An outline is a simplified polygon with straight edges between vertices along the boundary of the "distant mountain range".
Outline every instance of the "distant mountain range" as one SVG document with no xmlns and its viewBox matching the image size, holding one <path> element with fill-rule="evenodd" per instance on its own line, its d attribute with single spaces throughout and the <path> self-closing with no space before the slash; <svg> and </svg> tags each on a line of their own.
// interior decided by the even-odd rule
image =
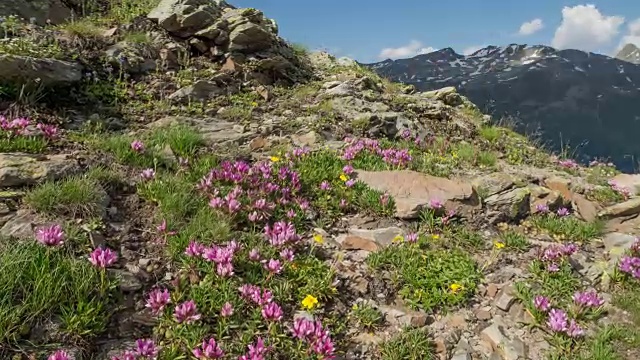
<svg viewBox="0 0 640 360">
<path fill-rule="evenodd" d="M 482 109 L 496 118 L 511 117 L 518 124 L 517 129 L 523 133 L 536 133 L 552 149 L 558 151 L 565 147 L 573 149 L 578 160 L 588 161 L 594 158 L 609 159 L 626 172 L 634 171 L 640 159 L 640 49 L 630 44 L 626 46 L 614 57 L 574 50 L 558 50 L 548 46 L 511 44 L 503 47 L 489 46 L 466 56 L 448 48 L 406 59 L 390 60 L 363 65 L 392 80 L 414 85 L 422 91 L 454 86 Z"/>
</svg>

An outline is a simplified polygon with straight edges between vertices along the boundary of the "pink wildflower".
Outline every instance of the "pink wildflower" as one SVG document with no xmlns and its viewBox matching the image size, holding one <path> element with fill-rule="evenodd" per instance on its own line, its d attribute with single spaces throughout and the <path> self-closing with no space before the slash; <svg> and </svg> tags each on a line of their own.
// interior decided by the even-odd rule
<svg viewBox="0 0 640 360">
<path fill-rule="evenodd" d="M 326 181 L 322 181 L 322 183 L 320 185 L 320 189 L 323 190 L 327 191 L 331 189 L 331 185 L 325 180 Z"/>
<path fill-rule="evenodd" d="M 280 253 L 280 257 L 284 260 L 290 262 L 292 262 L 293 261 L 295 256 L 293 250 L 286 248 L 288 249 L 283 249 Z"/>
<path fill-rule="evenodd" d="M 258 338 L 255 344 L 248 345 L 248 351 L 246 354 L 241 356 L 238 360 L 264 360 L 264 357 L 270 349 L 270 347 L 266 347 L 262 338 Z"/>
<path fill-rule="evenodd" d="M 63 350 L 57 350 L 59 351 L 55 351 L 53 354 L 49 355 L 48 360 L 69 360 L 69 355 Z"/>
<path fill-rule="evenodd" d="M 58 246 L 64 244 L 65 235 L 60 225 L 55 224 L 49 227 L 41 228 L 36 231 L 36 239 L 41 243 L 47 246 Z"/>
<path fill-rule="evenodd" d="M 210 360 L 222 358 L 224 354 L 223 350 L 221 349 L 219 345 L 214 338 L 207 339 L 209 340 L 204 340 L 202 344 L 197 348 L 193 349 L 192 353 L 197 359 L 206 360 Z"/>
<path fill-rule="evenodd" d="M 550 306 L 550 301 L 547 297 L 539 295 L 537 295 L 534 299 L 533 301 L 535 308 L 541 311 L 545 312 L 549 310 Z"/>
<path fill-rule="evenodd" d="M 262 315 L 265 320 L 272 321 L 280 321 L 282 318 L 283 314 L 282 309 L 278 304 L 274 302 L 271 302 L 263 306 L 262 311 Z"/>
<path fill-rule="evenodd" d="M 275 259 L 269 259 L 268 261 L 264 259 L 263 267 L 268 271 L 273 274 L 279 274 L 283 269 L 283 267 L 280 261 Z"/>
<path fill-rule="evenodd" d="M 440 209 L 444 207 L 444 203 L 441 200 L 437 199 L 434 198 L 429 201 L 429 208 L 436 210 Z"/>
<path fill-rule="evenodd" d="M 253 261 L 257 261 L 260 260 L 260 254 L 258 249 L 256 248 L 252 248 L 254 249 L 251 249 L 248 255 L 249 259 Z"/>
<path fill-rule="evenodd" d="M 131 144 L 131 148 L 136 152 L 140 153 L 144 152 L 145 148 L 144 144 L 139 140 L 134 140 Z"/>
<path fill-rule="evenodd" d="M 547 324 L 552 331 L 557 332 L 565 332 L 568 327 L 568 319 L 567 315 L 564 311 L 557 309 L 551 309 L 549 313 Z"/>
<path fill-rule="evenodd" d="M 95 266 L 101 268 L 105 268 L 109 267 L 115 263 L 118 259 L 117 253 L 108 248 L 97 248 L 90 254 L 89 261 Z"/>
<path fill-rule="evenodd" d="M 156 174 L 154 169 L 150 168 L 143 170 L 140 175 L 142 179 L 146 181 L 150 180 L 154 178 Z"/>
<path fill-rule="evenodd" d="M 224 317 L 228 317 L 232 315 L 234 311 L 233 305 L 229 302 L 226 302 L 222 307 L 220 313 L 221 316 Z"/>
<path fill-rule="evenodd" d="M 35 126 L 41 131 L 45 138 L 50 139 L 54 139 L 56 138 L 58 133 L 58 128 L 56 127 L 57 126 L 40 123 L 39 123 Z"/>
<path fill-rule="evenodd" d="M 149 308 L 154 315 L 158 315 L 161 314 L 167 304 L 171 303 L 170 296 L 170 292 L 166 289 L 153 289 L 148 295 L 145 307 Z"/>
<path fill-rule="evenodd" d="M 196 304 L 193 300 L 189 300 L 177 305 L 174 310 L 174 317 L 177 323 L 181 323 L 190 324 L 200 319 L 201 315 L 198 313 Z"/>
<path fill-rule="evenodd" d="M 185 254 L 190 257 L 200 257 L 204 251 L 205 247 L 205 246 L 201 244 L 194 240 L 190 240 L 190 241 L 185 250 Z"/>
<path fill-rule="evenodd" d="M 155 359 L 158 354 L 158 349 L 156 345 L 153 340 L 149 339 L 137 339 L 136 342 L 136 354 L 140 356 L 145 357 L 148 359 Z"/>
</svg>

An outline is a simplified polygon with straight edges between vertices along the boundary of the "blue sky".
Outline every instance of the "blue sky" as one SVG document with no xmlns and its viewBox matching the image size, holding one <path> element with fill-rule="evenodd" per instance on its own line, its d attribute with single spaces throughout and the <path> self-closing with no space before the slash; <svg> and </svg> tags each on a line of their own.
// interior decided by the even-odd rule
<svg viewBox="0 0 640 360">
<path fill-rule="evenodd" d="M 290 41 L 303 44 L 312 49 L 325 49 L 337 56 L 348 56 L 363 62 L 379 61 L 388 58 L 408 57 L 434 49 L 452 47 L 459 53 L 487 45 L 506 45 L 510 43 L 545 44 L 563 48 L 574 48 L 608 54 L 615 52 L 622 42 L 632 42 L 640 47 L 640 0 L 594 0 L 590 1 L 548 0 L 529 1 L 521 0 L 400 0 L 393 1 L 373 0 L 228 0 L 232 4 L 239 7 L 252 7 L 262 10 L 267 16 L 276 20 L 280 29 L 280 35 Z"/>
</svg>

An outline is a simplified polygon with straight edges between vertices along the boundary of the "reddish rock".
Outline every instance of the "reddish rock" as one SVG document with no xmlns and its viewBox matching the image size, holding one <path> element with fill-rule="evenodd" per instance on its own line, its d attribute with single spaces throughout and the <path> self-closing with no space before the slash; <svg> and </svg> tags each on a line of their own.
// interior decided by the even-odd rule
<svg viewBox="0 0 640 360">
<path fill-rule="evenodd" d="M 262 149 L 268 146 L 269 144 L 268 140 L 262 137 L 257 137 L 253 139 L 252 139 L 249 144 L 249 148 L 253 151 L 257 150 Z"/>
<path fill-rule="evenodd" d="M 498 292 L 499 290 L 499 289 L 498 285 L 491 283 L 493 284 L 489 284 L 487 288 L 487 295 L 492 298 L 494 298 Z"/>
<path fill-rule="evenodd" d="M 571 189 L 571 181 L 565 178 L 557 176 L 553 176 L 544 180 L 545 186 L 550 189 L 559 192 L 565 201 L 568 201 L 572 199 L 573 192 Z"/>
<path fill-rule="evenodd" d="M 595 203 L 586 199 L 583 195 L 577 194 L 573 194 L 572 201 L 573 206 L 579 216 L 585 221 L 590 222 L 596 220 L 598 212 L 601 210 L 601 207 Z"/>
<path fill-rule="evenodd" d="M 340 244 L 343 249 L 350 250 L 364 250 L 373 252 L 378 250 L 379 248 L 378 244 L 370 239 L 365 238 L 357 236 L 349 235 L 342 235 L 335 240 Z"/>
<path fill-rule="evenodd" d="M 456 180 L 431 176 L 411 170 L 391 170 L 389 171 L 358 171 L 358 178 L 372 188 L 382 192 L 386 192 L 394 198 L 396 206 L 396 216 L 402 218 L 413 218 L 417 217 L 421 209 L 427 206 L 432 199 L 443 201 L 447 209 L 462 212 L 475 209 L 479 207 L 478 197 L 471 184 Z"/>
</svg>

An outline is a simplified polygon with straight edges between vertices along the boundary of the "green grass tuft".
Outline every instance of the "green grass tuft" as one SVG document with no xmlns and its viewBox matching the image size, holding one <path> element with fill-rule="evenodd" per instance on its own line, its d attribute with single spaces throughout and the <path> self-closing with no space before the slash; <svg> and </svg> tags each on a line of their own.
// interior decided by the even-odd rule
<svg viewBox="0 0 640 360">
<path fill-rule="evenodd" d="M 50 181 L 36 187 L 25 195 L 24 202 L 30 206 L 38 212 L 51 214 L 87 217 L 98 217 L 102 216 L 108 199 L 108 196 L 98 180 L 84 175 L 78 175 L 59 181 Z"/>
</svg>

